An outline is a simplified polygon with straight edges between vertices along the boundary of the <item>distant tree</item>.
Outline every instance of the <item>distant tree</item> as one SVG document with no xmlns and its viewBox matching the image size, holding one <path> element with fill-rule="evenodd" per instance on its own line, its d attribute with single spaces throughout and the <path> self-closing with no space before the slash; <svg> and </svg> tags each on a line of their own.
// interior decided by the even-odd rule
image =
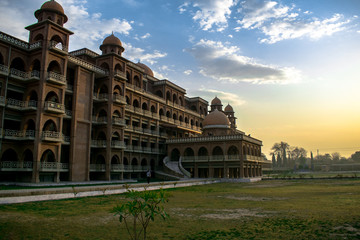
<svg viewBox="0 0 360 240">
<path fill-rule="evenodd" d="M 277 167 L 281 167 L 282 165 L 282 160 L 280 154 L 279 152 L 277 155 L 277 165 L 276 163 Z"/>
<path fill-rule="evenodd" d="M 355 152 L 355 153 L 351 155 L 351 159 L 356 162 L 360 162 L 360 151 L 359 151 Z"/>
<path fill-rule="evenodd" d="M 280 155 L 280 156 L 282 160 L 286 160 L 287 151 L 289 150 L 290 145 L 288 143 L 284 142 L 279 142 L 281 143 L 275 143 L 271 149 L 275 154 Z M 281 166 L 283 166 L 283 161 L 282 164 Z"/>
<path fill-rule="evenodd" d="M 310 162 L 311 166 L 311 170 L 314 170 L 314 162 L 313 153 L 311 152 Z"/>
<path fill-rule="evenodd" d="M 272 166 L 275 167 L 276 167 L 276 162 L 275 155 L 273 152 L 272 157 Z"/>
<path fill-rule="evenodd" d="M 340 153 L 336 152 L 335 152 L 331 154 L 332 160 L 332 161 L 336 162 L 339 162 L 341 155 L 340 157 Z"/>
</svg>

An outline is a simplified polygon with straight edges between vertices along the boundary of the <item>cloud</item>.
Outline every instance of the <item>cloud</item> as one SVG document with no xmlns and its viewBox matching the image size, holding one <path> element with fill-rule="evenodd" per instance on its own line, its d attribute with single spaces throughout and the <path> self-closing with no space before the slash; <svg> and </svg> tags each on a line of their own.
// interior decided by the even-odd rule
<svg viewBox="0 0 360 240">
<path fill-rule="evenodd" d="M 106 36 L 111 34 L 112 32 L 121 34 L 128 35 L 132 28 L 131 24 L 134 23 L 128 21 L 124 19 L 114 18 L 109 19 L 103 18 L 101 13 L 96 13 L 90 14 L 86 8 L 87 2 L 86 0 L 59 0 L 59 2 L 63 7 L 67 16 L 68 16 L 69 20 L 65 25 L 65 27 L 73 31 L 75 35 L 71 36 L 70 47 L 72 49 L 77 49 L 85 47 L 89 48 L 93 50 L 98 51 L 98 42 L 104 39 Z"/>
<path fill-rule="evenodd" d="M 201 86 L 200 89 L 193 91 L 190 90 L 191 94 L 195 95 L 199 95 L 207 99 L 210 101 L 216 96 L 222 101 L 223 106 L 226 106 L 228 103 L 234 107 L 239 106 L 246 104 L 246 101 L 240 97 L 236 94 L 213 89 L 210 89 L 203 86 Z"/>
<path fill-rule="evenodd" d="M 264 22 L 268 21 L 272 19 L 287 17 L 290 10 L 290 8 L 286 6 L 279 6 L 278 2 L 270 1 L 267 2 L 263 1 L 258 1 L 256 0 L 252 1 L 245 1 L 241 3 L 241 8 L 237 11 L 243 15 L 243 19 L 236 22 L 241 25 L 241 28 L 250 29 L 258 28 L 264 24 Z"/>
<path fill-rule="evenodd" d="M 87 0 L 58 0 L 64 9 L 65 13 L 68 17 L 68 22 L 63 26 L 75 33 L 70 38 L 70 50 L 73 50 L 86 47 L 98 52 L 99 41 L 103 40 L 106 36 L 111 34 L 112 32 L 127 35 L 132 29 L 133 22 L 130 22 L 124 19 L 115 18 L 107 19 L 102 17 L 101 13 L 96 13 L 90 14 L 87 8 Z M 34 0 L 30 1 L 24 0 L 19 0 L 15 1 L 11 0 L 2 0 L 0 3 L 1 14 L 0 15 L 0 28 L 5 32 L 20 38 L 24 40 L 28 40 L 28 31 L 23 27 L 36 23 L 36 19 L 33 14 L 35 10 L 39 9 L 44 2 L 44 0 Z"/>
<path fill-rule="evenodd" d="M 236 22 L 240 25 L 233 30 L 238 31 L 242 29 L 259 29 L 266 37 L 261 39 L 259 42 L 271 44 L 288 39 L 293 39 L 306 37 L 315 40 L 325 36 L 329 36 L 337 32 L 345 30 L 347 25 L 352 21 L 349 19 L 344 19 L 344 16 L 340 14 L 335 14 L 330 18 L 325 18 L 322 20 L 314 17 L 310 19 L 309 15 L 313 13 L 306 11 L 301 11 L 301 9 L 295 9 L 295 5 L 290 6 L 282 5 L 275 1 L 264 1 L 254 0 L 250 1 L 245 1 L 240 4 L 241 6 L 238 11 L 242 18 Z"/>
<path fill-rule="evenodd" d="M 130 59 L 130 60 L 135 62 L 136 61 L 146 62 L 152 65 L 153 64 L 157 62 L 156 59 L 162 58 L 167 56 L 167 53 L 164 53 L 157 50 L 154 50 L 153 53 L 145 53 L 145 50 L 141 48 L 138 48 L 133 46 L 129 43 L 123 43 L 124 49 L 125 47 L 124 55 L 126 55 L 126 58 Z"/>
<path fill-rule="evenodd" d="M 262 64 L 257 62 L 253 59 L 239 54 L 240 49 L 235 46 L 224 45 L 222 42 L 216 42 L 214 41 L 202 39 L 190 49 L 185 49 L 185 51 L 191 53 L 198 62 L 201 74 L 207 77 L 219 80 L 233 82 L 248 82 L 260 84 L 265 83 L 281 83 L 283 84 L 300 81 L 301 75 L 299 71 L 293 68 L 285 67 L 280 67 Z"/>
<path fill-rule="evenodd" d="M 139 38 L 144 39 L 151 37 L 150 36 L 152 35 L 149 33 L 147 33 Z"/>
<path fill-rule="evenodd" d="M 220 32 L 227 28 L 228 24 L 228 19 L 231 13 L 231 9 L 230 8 L 234 6 L 236 2 L 235 0 L 192 0 L 185 3 L 179 7 L 180 14 L 184 12 L 191 6 L 199 10 L 193 13 L 193 20 L 199 22 L 201 28 L 206 31 L 213 30 L 213 28 Z"/>
<path fill-rule="evenodd" d="M 262 27 L 262 31 L 268 38 L 262 38 L 260 42 L 272 44 L 286 39 L 293 39 L 297 38 L 306 37 L 315 40 L 319 39 L 324 36 L 330 36 L 335 33 L 346 29 L 345 25 L 351 21 L 347 20 L 341 21 L 344 17 L 340 14 L 336 14 L 331 18 L 325 19 L 321 21 L 319 20 L 315 20 L 310 22 L 296 21 L 289 22 L 283 21 L 279 22 L 275 22 L 270 25 Z"/>
<path fill-rule="evenodd" d="M 192 72 L 192 70 L 185 70 L 184 73 L 186 75 L 190 75 Z"/>
</svg>

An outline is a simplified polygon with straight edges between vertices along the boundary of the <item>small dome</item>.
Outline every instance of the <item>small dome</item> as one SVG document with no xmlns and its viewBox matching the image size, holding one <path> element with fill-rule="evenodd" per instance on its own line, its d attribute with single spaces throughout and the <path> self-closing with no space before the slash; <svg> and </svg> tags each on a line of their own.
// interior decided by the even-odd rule
<svg viewBox="0 0 360 240">
<path fill-rule="evenodd" d="M 224 111 L 230 113 L 234 112 L 234 111 L 231 105 L 229 104 L 225 107 Z"/>
<path fill-rule="evenodd" d="M 53 0 L 49 1 L 48 1 L 44 3 L 41 7 L 42 10 L 49 10 L 58 12 L 62 14 L 64 14 L 64 10 L 62 6 L 60 4 Z"/>
<path fill-rule="evenodd" d="M 122 44 L 119 38 L 117 38 L 112 32 L 112 34 L 104 39 L 102 45 L 113 45 L 122 47 Z"/>
<path fill-rule="evenodd" d="M 153 71 L 146 65 L 142 63 L 139 62 L 135 65 L 137 65 L 145 70 L 145 74 L 149 75 L 153 77 L 154 77 Z"/>
<path fill-rule="evenodd" d="M 51 0 L 46 2 L 41 6 L 42 7 L 35 12 L 35 17 L 38 18 L 38 16 L 41 12 L 46 11 L 56 12 L 57 13 L 64 16 L 64 23 L 66 23 L 68 19 L 64 12 L 64 10 L 62 6 L 57 2 L 55 0 Z"/>
<path fill-rule="evenodd" d="M 208 114 L 205 118 L 202 123 L 204 128 L 214 127 L 227 128 L 230 126 L 230 122 L 228 118 L 224 113 L 219 111 L 216 108 L 215 110 Z"/>
<path fill-rule="evenodd" d="M 215 97 L 211 102 L 211 105 L 222 105 L 221 100 L 219 98 Z"/>
</svg>

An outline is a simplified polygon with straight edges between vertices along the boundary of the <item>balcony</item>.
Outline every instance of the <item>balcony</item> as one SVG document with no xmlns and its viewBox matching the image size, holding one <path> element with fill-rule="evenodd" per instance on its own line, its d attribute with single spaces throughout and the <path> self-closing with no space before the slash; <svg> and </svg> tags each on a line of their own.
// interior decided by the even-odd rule
<svg viewBox="0 0 360 240">
<path fill-rule="evenodd" d="M 106 93 L 100 93 L 98 94 L 94 93 L 93 96 L 93 100 L 99 102 L 104 102 L 108 101 L 108 94 Z"/>
<path fill-rule="evenodd" d="M 125 119 L 122 119 L 118 117 L 114 117 L 112 118 L 112 122 L 114 125 L 121 126 L 126 126 L 126 122 Z"/>
<path fill-rule="evenodd" d="M 125 80 L 125 81 L 127 80 L 125 72 L 123 72 L 115 70 L 114 72 L 114 76 L 116 80 L 120 79 L 121 80 Z"/>
<path fill-rule="evenodd" d="M 124 172 L 124 165 L 122 164 L 111 164 L 111 171 L 114 172 Z"/>
<path fill-rule="evenodd" d="M 264 161 L 264 158 L 260 156 L 246 155 L 244 155 L 244 161 L 256 161 L 256 162 L 260 161 L 260 162 Z"/>
<path fill-rule="evenodd" d="M 59 85 L 66 85 L 66 77 L 63 75 L 50 71 L 49 73 L 48 71 L 47 80 L 48 82 L 53 83 Z"/>
<path fill-rule="evenodd" d="M 106 165 L 104 164 L 90 164 L 90 172 L 105 172 L 106 170 Z"/>
<path fill-rule="evenodd" d="M 23 111 L 28 110 L 36 110 L 37 108 L 37 102 L 33 100 L 27 101 L 23 101 L 15 99 L 13 99 L 9 98 L 8 100 L 7 98 L 6 105 L 9 109 L 10 108 L 17 110 Z"/>
<path fill-rule="evenodd" d="M 126 147 L 125 142 L 117 140 L 113 140 L 112 142 L 111 140 L 111 147 L 117 149 L 125 149 Z"/>
<path fill-rule="evenodd" d="M 35 131 L 33 130 L 17 130 L 5 129 L 3 133 L 3 137 L 6 139 L 13 140 L 34 140 L 35 138 Z"/>
<path fill-rule="evenodd" d="M 125 97 L 118 94 L 114 94 L 113 97 L 113 101 L 116 103 L 122 104 L 126 104 L 126 100 Z"/>
<path fill-rule="evenodd" d="M 6 100 L 4 96 L 0 96 L 0 106 L 3 106 L 4 108 Z"/>
<path fill-rule="evenodd" d="M 96 148 L 105 148 L 107 147 L 106 140 L 91 140 L 91 147 Z"/>
<path fill-rule="evenodd" d="M 68 54 L 68 50 L 67 47 L 60 42 L 52 41 L 50 41 L 49 44 L 49 49 L 53 50 L 63 55 L 67 55 Z"/>
<path fill-rule="evenodd" d="M 33 162 L 27 162 L 9 161 L 1 161 L 0 163 L 0 167 L 1 171 L 32 171 L 33 167 Z"/>
<path fill-rule="evenodd" d="M 65 172 L 69 170 L 69 165 L 68 163 L 52 162 L 41 162 L 40 165 L 40 171 L 47 172 L 55 172 L 53 171 Z"/>
<path fill-rule="evenodd" d="M 61 114 L 65 114 L 65 106 L 62 104 L 54 102 L 49 101 L 45 101 L 44 106 L 44 110 L 48 112 Z"/>
<path fill-rule="evenodd" d="M 130 105 L 126 105 L 125 108 L 125 110 L 130 112 L 134 112 L 134 107 Z"/>
<path fill-rule="evenodd" d="M 71 119 L 72 117 L 72 110 L 65 109 L 65 114 L 64 118 Z"/>
<path fill-rule="evenodd" d="M 70 136 L 67 136 L 63 135 L 63 139 L 62 143 L 66 145 L 69 145 L 70 143 Z"/>
<path fill-rule="evenodd" d="M 10 71 L 10 76 L 15 79 L 23 81 L 36 81 L 40 80 L 40 72 L 36 70 L 29 72 L 24 72 L 17 69 L 11 68 Z"/>
<path fill-rule="evenodd" d="M 29 45 L 29 50 L 33 50 L 38 49 L 42 47 L 42 41 L 39 41 L 35 42 Z"/>
<path fill-rule="evenodd" d="M 100 117 L 93 116 L 92 121 L 93 124 L 99 124 L 97 125 L 104 124 L 102 125 L 106 124 L 105 125 L 108 123 L 107 118 L 106 116 Z"/>
<path fill-rule="evenodd" d="M 42 139 L 43 141 L 56 142 L 62 142 L 63 138 L 62 133 L 58 132 L 50 131 L 43 131 L 42 134 Z"/>
<path fill-rule="evenodd" d="M 0 64 L 0 75 L 8 76 L 9 72 L 9 68 L 7 66 Z"/>
</svg>

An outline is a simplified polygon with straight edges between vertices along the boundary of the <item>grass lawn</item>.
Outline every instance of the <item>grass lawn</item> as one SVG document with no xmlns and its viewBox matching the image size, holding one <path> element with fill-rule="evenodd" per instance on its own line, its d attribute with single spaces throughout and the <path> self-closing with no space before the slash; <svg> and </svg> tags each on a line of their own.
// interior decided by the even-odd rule
<svg viewBox="0 0 360 240">
<path fill-rule="evenodd" d="M 148 227 L 148 239 L 182 239 L 186 240 L 199 239 L 212 239 L 216 240 L 229 239 L 360 239 L 360 179 L 332 179 L 330 180 L 281 180 L 263 181 L 255 183 L 223 183 L 166 190 L 173 196 L 165 206 L 167 211 L 170 215 L 170 219 L 164 221 L 158 218 Z M 129 239 L 125 228 L 110 211 L 115 205 L 124 201 L 122 194 L 114 196 L 93 197 L 65 200 L 18 204 L 0 206 L 0 239 Z"/>
</svg>

